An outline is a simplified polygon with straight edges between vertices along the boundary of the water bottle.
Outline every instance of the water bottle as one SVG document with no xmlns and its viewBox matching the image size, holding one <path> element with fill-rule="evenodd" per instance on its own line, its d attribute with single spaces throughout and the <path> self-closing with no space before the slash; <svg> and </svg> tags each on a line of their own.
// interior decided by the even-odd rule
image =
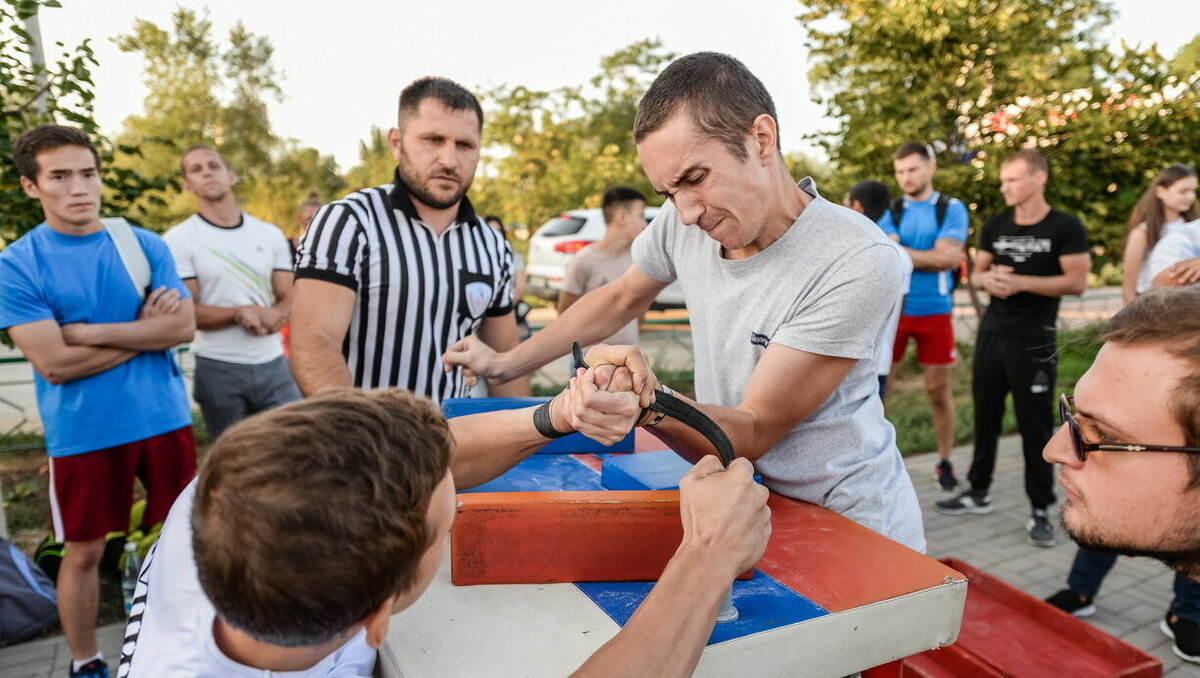
<svg viewBox="0 0 1200 678">
<path fill-rule="evenodd" d="M 137 544 L 133 542 L 126 542 L 124 546 L 124 553 L 121 582 L 125 610 L 127 615 L 130 613 L 141 567 L 141 562 L 137 550 Z"/>
</svg>

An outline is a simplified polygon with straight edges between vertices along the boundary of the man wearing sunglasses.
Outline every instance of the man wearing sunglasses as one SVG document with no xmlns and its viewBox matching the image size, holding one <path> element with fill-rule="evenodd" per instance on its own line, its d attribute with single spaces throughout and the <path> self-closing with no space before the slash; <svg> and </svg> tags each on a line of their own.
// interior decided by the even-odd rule
<svg viewBox="0 0 1200 678">
<path fill-rule="evenodd" d="M 1105 343 L 1092 366 L 1077 384 L 1074 398 L 1059 398 L 1064 424 L 1045 447 L 1044 459 L 1062 465 L 1059 477 L 1066 499 L 1062 511 L 1062 525 L 1081 548 L 1098 553 L 1154 557 L 1178 572 L 1175 588 L 1176 597 L 1160 627 L 1174 642 L 1174 652 L 1187 661 L 1200 664 L 1200 607 L 1193 593 L 1200 580 L 1200 328 L 1200 287 L 1156 290 L 1141 296 L 1115 316 L 1101 336 Z"/>
</svg>

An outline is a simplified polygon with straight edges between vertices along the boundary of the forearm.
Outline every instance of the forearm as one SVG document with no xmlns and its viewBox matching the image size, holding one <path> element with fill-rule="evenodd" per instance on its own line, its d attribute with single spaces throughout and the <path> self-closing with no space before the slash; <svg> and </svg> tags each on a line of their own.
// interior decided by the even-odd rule
<svg viewBox="0 0 1200 678">
<path fill-rule="evenodd" d="M 536 407 L 514 410 L 499 410 L 454 418 L 449 421 L 455 441 L 455 450 L 450 464 L 456 487 L 466 489 L 485 483 L 497 477 L 550 441 L 538 433 L 533 424 L 533 413 Z M 557 413 L 557 402 L 552 407 L 552 425 L 558 430 L 569 430 L 569 426 Z"/>
<path fill-rule="evenodd" d="M 1072 295 L 1082 295 L 1086 290 L 1086 277 L 1081 277 L 1066 275 L 1044 276 L 1036 276 L 1014 275 L 1019 281 L 1020 292 L 1021 291 L 1048 297 L 1058 297 Z"/>
<path fill-rule="evenodd" d="M 137 351 L 153 351 L 169 349 L 180 344 L 191 342 L 194 337 L 195 323 L 191 312 L 181 310 L 175 313 L 154 316 L 123 323 L 105 323 L 88 325 L 85 334 L 85 344 L 89 346 L 99 346 Z"/>
<path fill-rule="evenodd" d="M 517 375 L 525 375 L 568 353 L 574 340 L 582 345 L 594 344 L 613 334 L 631 320 L 638 316 L 646 310 L 634 300 L 617 293 L 612 282 L 581 297 L 552 323 L 506 354 L 503 372 L 499 378 L 506 381 Z"/>
<path fill-rule="evenodd" d="M 720 603 L 731 587 L 733 576 L 711 565 L 698 548 L 685 544 L 679 548 L 650 593 L 617 635 L 598 650 L 572 675 L 581 678 L 587 676 L 620 677 L 680 677 L 692 675 L 714 626 Z"/>
<path fill-rule="evenodd" d="M 87 346 L 64 346 L 59 349 L 46 361 L 33 362 L 35 369 L 49 382 L 57 385 L 98 374 L 123 363 L 138 355 L 138 351 L 115 348 Z"/>
<path fill-rule="evenodd" d="M 528 374 L 509 381 L 497 384 L 488 383 L 488 393 L 490 397 L 528 397 L 531 393 L 531 383 L 530 376 Z"/>
<path fill-rule="evenodd" d="M 294 328 L 291 340 L 291 365 L 294 376 L 303 395 L 310 396 L 322 391 L 334 388 L 352 386 L 351 376 L 341 350 L 341 342 L 318 336 L 314 336 L 300 328 Z"/>
<path fill-rule="evenodd" d="M 195 305 L 196 329 L 207 331 L 221 330 L 236 324 L 237 307 L 224 307 L 205 305 Z"/>
<path fill-rule="evenodd" d="M 741 407 L 733 408 L 697 403 L 676 393 L 675 396 L 694 405 L 720 426 L 729 438 L 736 456 L 755 461 L 768 451 L 778 440 L 759 430 L 754 413 Z M 714 447 L 705 437 L 689 426 L 670 417 L 664 417 L 660 423 L 646 429 L 682 457 L 693 463 L 707 455 L 719 454 Z M 657 417 L 659 413 L 652 413 L 650 421 Z"/>
<path fill-rule="evenodd" d="M 927 250 L 918 250 L 905 247 L 906 253 L 910 256 L 915 270 L 936 272 L 954 270 L 959 267 L 963 259 L 961 252 L 935 249 Z"/>
</svg>

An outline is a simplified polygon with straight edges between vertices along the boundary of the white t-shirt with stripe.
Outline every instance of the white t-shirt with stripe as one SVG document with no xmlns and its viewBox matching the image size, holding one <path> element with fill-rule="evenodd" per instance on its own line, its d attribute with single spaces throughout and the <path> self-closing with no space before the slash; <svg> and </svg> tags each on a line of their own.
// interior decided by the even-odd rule
<svg viewBox="0 0 1200 678">
<path fill-rule="evenodd" d="M 180 279 L 195 279 L 200 290 L 194 303 L 221 307 L 254 306 L 271 307 L 275 302 L 272 278 L 275 271 L 292 271 L 292 257 L 286 238 L 278 227 L 243 213 L 241 225 L 233 227 L 216 226 L 197 214 L 168 230 L 163 237 L 172 253 Z M 252 335 L 237 324 L 217 330 L 197 330 L 193 348 L 197 355 L 230 363 L 254 365 L 270 362 L 284 354 L 279 333 L 262 336 Z"/>
<path fill-rule="evenodd" d="M 363 189 L 322 207 L 313 219 L 298 251 L 296 278 L 321 280 L 354 289 L 357 295 L 343 350 L 353 383 L 361 388 L 402 387 L 439 402 L 447 398 L 468 396 L 460 368 L 445 374 L 440 359 L 449 346 L 474 332 L 485 318 L 512 314 L 513 252 L 503 236 L 480 219 L 465 196 L 462 200 L 454 223 L 439 235 L 420 219 L 407 190 L 397 175 L 395 183 Z"/>
</svg>

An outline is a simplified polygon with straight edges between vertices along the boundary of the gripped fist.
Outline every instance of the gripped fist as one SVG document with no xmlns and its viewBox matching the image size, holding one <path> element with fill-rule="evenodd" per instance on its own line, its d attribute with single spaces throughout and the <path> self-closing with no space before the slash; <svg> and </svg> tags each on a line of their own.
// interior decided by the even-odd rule
<svg viewBox="0 0 1200 678">
<path fill-rule="evenodd" d="M 680 506 L 684 535 L 680 549 L 697 549 L 707 563 L 724 569 L 730 580 L 754 566 L 763 555 L 771 533 L 770 510 L 767 506 L 769 492 L 766 487 L 754 482 L 752 464 L 744 458 L 737 458 L 726 469 L 714 455 L 706 455 L 680 481 Z"/>
<path fill-rule="evenodd" d="M 638 346 L 612 346 L 605 344 L 596 344 L 589 349 L 583 360 L 592 367 L 598 367 L 609 365 L 624 367 L 629 371 L 632 382 L 632 389 L 639 397 L 640 407 L 645 408 L 654 402 L 654 392 L 658 387 L 658 380 L 649 366 L 649 361 Z"/>
<path fill-rule="evenodd" d="M 180 292 L 176 289 L 160 286 L 147 296 L 139 313 L 139 319 L 143 319 L 163 315 L 171 314 L 179 309 L 181 297 Z"/>
<path fill-rule="evenodd" d="M 638 397 L 628 388 L 633 385 L 628 370 L 609 365 L 598 368 L 578 369 L 566 390 L 556 398 L 551 408 L 552 420 L 557 430 L 574 430 L 605 445 L 611 445 L 623 439 L 633 427 L 641 412 Z M 598 373 L 604 373 L 603 385 L 599 384 Z"/>
</svg>

